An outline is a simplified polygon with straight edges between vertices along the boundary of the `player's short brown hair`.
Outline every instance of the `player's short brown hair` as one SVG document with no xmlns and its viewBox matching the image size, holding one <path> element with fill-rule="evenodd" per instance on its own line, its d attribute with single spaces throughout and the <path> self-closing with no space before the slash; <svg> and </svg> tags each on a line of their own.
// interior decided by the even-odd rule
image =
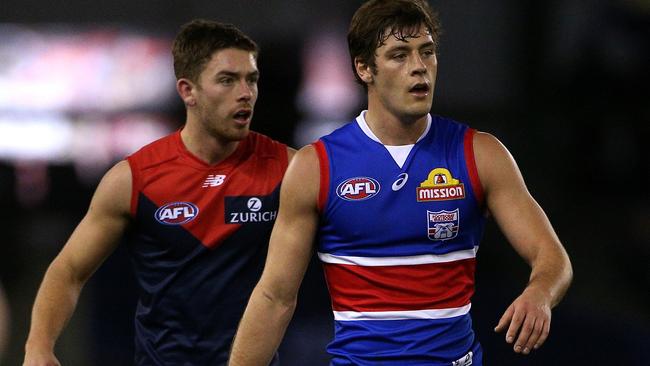
<svg viewBox="0 0 650 366">
<path fill-rule="evenodd" d="M 174 41 L 172 49 L 173 61 L 175 75 L 177 79 L 185 78 L 197 83 L 199 76 L 206 64 L 215 52 L 227 48 L 235 48 L 251 52 L 257 57 L 259 49 L 256 43 L 232 24 L 226 24 L 209 20 L 197 19 L 184 24 L 181 28 Z"/>
<path fill-rule="evenodd" d="M 425 0 L 370 0 L 363 4 L 355 13 L 351 21 L 348 33 L 348 45 L 354 74 L 357 82 L 367 87 L 356 72 L 355 59 L 358 58 L 369 66 L 374 73 L 376 69 L 375 54 L 376 49 L 385 43 L 389 36 L 394 36 L 398 39 L 405 39 L 417 35 L 420 25 L 426 26 L 432 37 L 433 41 L 437 46 L 441 30 L 438 17 Z"/>
</svg>

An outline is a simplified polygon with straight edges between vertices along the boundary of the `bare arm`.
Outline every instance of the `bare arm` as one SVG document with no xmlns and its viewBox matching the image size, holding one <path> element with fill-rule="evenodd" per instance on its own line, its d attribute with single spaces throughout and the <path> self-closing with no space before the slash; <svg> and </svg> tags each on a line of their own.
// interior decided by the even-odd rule
<svg viewBox="0 0 650 366">
<path fill-rule="evenodd" d="M 34 366 L 39 365 L 58 365 L 53 350 L 55 343 L 64 327 L 74 311 L 82 287 L 91 275 L 115 248 L 129 222 L 131 183 L 131 173 L 127 161 L 122 161 L 107 172 L 98 186 L 85 216 L 78 225 L 61 251 L 50 265 L 37 294 L 32 312 L 31 327 L 25 347 L 26 351 L 24 365 Z"/>
<path fill-rule="evenodd" d="M 506 338 L 507 343 L 515 342 L 514 351 L 526 354 L 542 345 L 550 332 L 551 309 L 559 303 L 569 286 L 572 278 L 572 268 L 567 254 L 554 231 L 545 213 L 529 193 L 516 163 L 505 147 L 494 137 L 485 133 L 477 133 L 474 138 L 475 155 L 480 178 L 484 188 L 487 206 L 504 234 L 515 250 L 531 266 L 531 274 L 527 285 L 523 292 L 506 310 L 495 329 L 498 333 L 507 329 Z"/>
<path fill-rule="evenodd" d="M 307 146 L 298 152 L 289 167 L 282 184 L 279 213 L 271 235 L 268 255 L 263 274 L 252 294 L 238 329 L 232 349 L 229 365 L 268 365 L 280 343 L 295 309 L 298 290 L 312 254 L 312 242 L 316 232 L 318 220 L 317 197 L 319 182 L 318 160 L 313 147 Z"/>
</svg>

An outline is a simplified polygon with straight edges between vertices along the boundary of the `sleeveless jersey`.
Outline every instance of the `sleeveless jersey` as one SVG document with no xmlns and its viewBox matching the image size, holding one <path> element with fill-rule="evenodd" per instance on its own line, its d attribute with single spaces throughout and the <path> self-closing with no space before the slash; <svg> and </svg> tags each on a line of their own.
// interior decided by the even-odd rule
<svg viewBox="0 0 650 366">
<path fill-rule="evenodd" d="M 127 158 L 132 172 L 133 182 L 131 211 L 134 221 L 129 248 L 140 290 L 135 319 L 136 346 L 135 364 L 140 365 L 224 365 L 227 361 L 230 345 L 250 295 L 261 274 L 267 250 L 270 233 L 277 214 L 280 183 L 288 163 L 286 146 L 258 133 L 251 132 L 225 160 L 215 165 L 208 165 L 191 154 L 185 147 L 178 131 L 144 147 Z"/>
<path fill-rule="evenodd" d="M 328 347 L 334 365 L 445 365 L 452 366 L 481 365 L 482 351 L 473 331 L 469 313 L 474 287 L 475 260 L 485 221 L 482 208 L 482 191 L 474 160 L 472 141 L 474 130 L 454 121 L 437 116 L 429 117 L 430 128 L 412 148 L 402 167 L 397 164 L 385 146 L 371 138 L 360 126 L 365 124 L 363 112 L 357 120 L 342 127 L 314 144 L 320 162 L 321 176 L 319 199 L 321 218 L 317 244 L 331 298 L 335 322 L 335 337 Z"/>
</svg>

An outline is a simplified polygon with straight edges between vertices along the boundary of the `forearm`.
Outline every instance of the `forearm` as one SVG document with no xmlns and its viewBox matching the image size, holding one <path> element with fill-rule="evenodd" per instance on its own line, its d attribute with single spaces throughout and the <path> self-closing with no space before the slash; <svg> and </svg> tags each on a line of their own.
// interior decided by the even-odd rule
<svg viewBox="0 0 650 366">
<path fill-rule="evenodd" d="M 571 282 L 573 274 L 572 267 L 568 255 L 559 243 L 558 244 L 545 246 L 538 254 L 535 260 L 531 261 L 531 274 L 526 289 L 534 289 L 542 292 L 549 298 L 549 304 L 551 308 L 555 307 L 561 300 L 564 296 Z"/>
<path fill-rule="evenodd" d="M 84 281 L 75 278 L 67 268 L 54 262 L 48 269 L 38 292 L 33 306 L 30 330 L 25 347 L 27 352 L 34 350 L 49 352 L 53 350 L 55 343 L 63 329 L 74 312 Z"/>
<path fill-rule="evenodd" d="M 229 362 L 229 366 L 265 366 L 269 364 L 281 341 L 293 314 L 296 305 L 295 298 L 287 301 L 282 301 L 272 296 L 259 285 L 254 291 L 239 326 L 233 345 Z"/>
</svg>

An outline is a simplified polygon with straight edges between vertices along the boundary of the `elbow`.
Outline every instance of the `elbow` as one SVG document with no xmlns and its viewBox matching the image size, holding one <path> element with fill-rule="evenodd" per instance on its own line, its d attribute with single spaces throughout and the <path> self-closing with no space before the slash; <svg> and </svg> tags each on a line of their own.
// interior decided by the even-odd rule
<svg viewBox="0 0 650 366">
<path fill-rule="evenodd" d="M 77 288 L 82 288 L 89 278 L 90 274 L 83 274 L 78 271 L 67 261 L 58 256 L 50 265 L 46 273 L 46 277 L 53 278 L 56 282 L 64 284 Z"/>
<path fill-rule="evenodd" d="M 267 288 L 263 287 L 259 289 L 259 295 L 264 302 L 270 305 L 275 308 L 283 314 L 287 314 L 291 317 L 297 305 L 297 294 L 290 293 L 281 291 L 273 291 Z"/>
</svg>

